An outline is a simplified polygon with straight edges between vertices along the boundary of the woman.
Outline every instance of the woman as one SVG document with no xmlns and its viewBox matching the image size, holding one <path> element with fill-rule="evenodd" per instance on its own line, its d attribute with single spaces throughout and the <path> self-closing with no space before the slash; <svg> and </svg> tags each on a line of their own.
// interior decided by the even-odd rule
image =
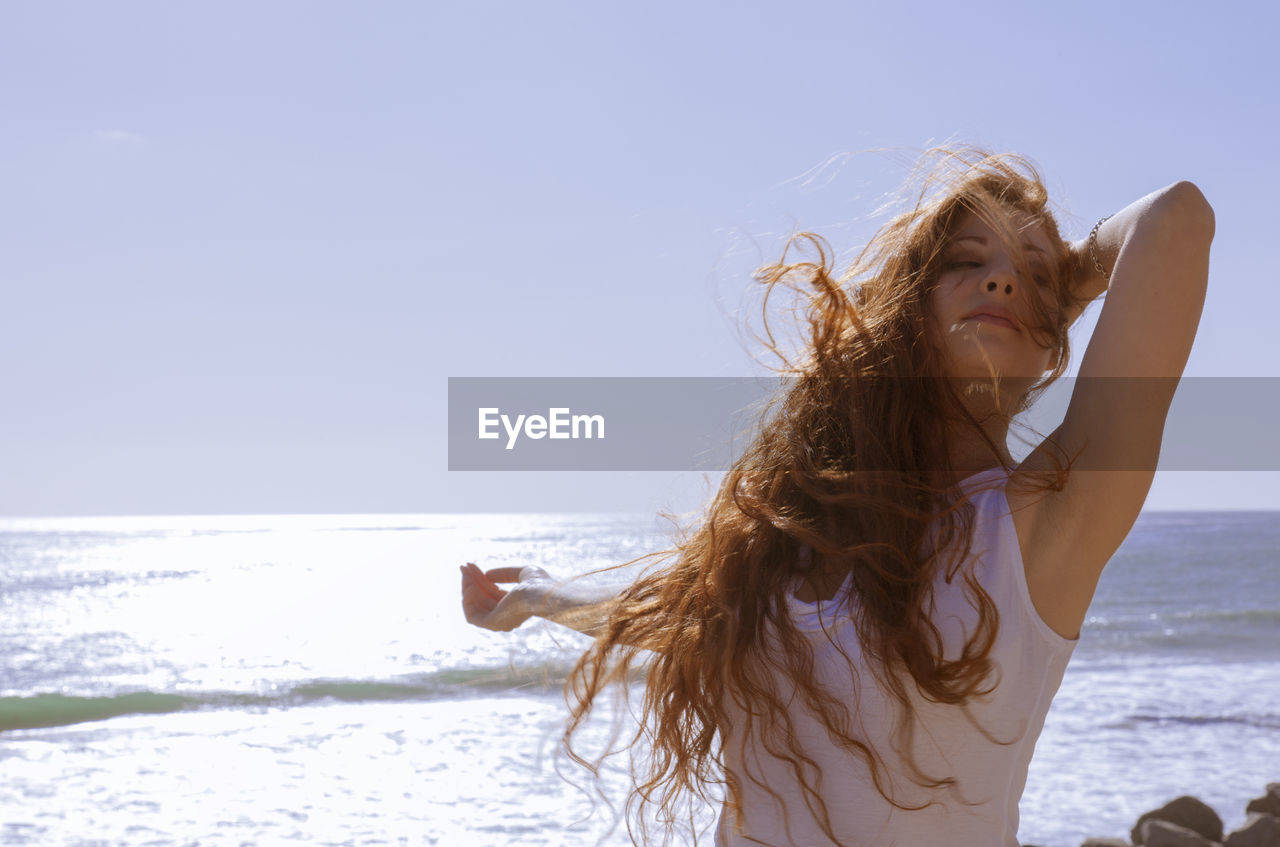
<svg viewBox="0 0 1280 847">
<path fill-rule="evenodd" d="M 842 279 L 832 279 L 822 240 L 805 234 L 822 261 L 771 265 L 758 274 L 766 285 L 808 283 L 810 344 L 774 414 L 728 474 L 697 529 L 670 552 L 671 562 L 612 597 L 552 581 L 540 569 L 463 569 L 463 606 L 471 623 L 502 631 L 538 614 L 596 636 L 566 686 L 572 709 L 565 743 L 576 760 L 598 770 L 570 744 L 598 695 L 645 657 L 642 730 L 646 750 L 629 807 L 643 826 L 655 817 L 668 828 L 722 793 L 716 844 L 1017 845 L 1018 805 L 1034 744 L 1075 644 L 1101 571 L 1135 522 L 1153 479 L 1165 419 L 1194 339 L 1206 290 L 1214 215 L 1197 186 L 1181 181 L 1139 199 L 1070 244 L 1061 238 L 1038 173 L 1024 158 L 966 149 L 936 150 L 918 203 L 883 227 Z M 1062 424 L 1015 466 L 1006 445 L 1011 421 L 1066 369 L 1069 325 L 1104 291 L 1106 299 Z"/>
</svg>

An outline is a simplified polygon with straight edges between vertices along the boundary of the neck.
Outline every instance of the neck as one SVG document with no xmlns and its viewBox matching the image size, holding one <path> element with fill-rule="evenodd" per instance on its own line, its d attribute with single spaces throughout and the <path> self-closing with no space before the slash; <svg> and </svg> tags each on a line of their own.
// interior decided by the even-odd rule
<svg viewBox="0 0 1280 847">
<path fill-rule="evenodd" d="M 1011 413 L 1018 399 L 1006 395 L 997 406 L 989 389 L 968 393 L 965 397 L 966 410 L 979 422 L 981 432 L 975 431 L 972 424 L 963 419 L 956 420 L 949 431 L 950 459 L 953 470 L 943 481 L 950 483 L 957 482 L 978 472 L 1002 465 L 1010 465 L 1014 462 L 1006 446 Z"/>
</svg>

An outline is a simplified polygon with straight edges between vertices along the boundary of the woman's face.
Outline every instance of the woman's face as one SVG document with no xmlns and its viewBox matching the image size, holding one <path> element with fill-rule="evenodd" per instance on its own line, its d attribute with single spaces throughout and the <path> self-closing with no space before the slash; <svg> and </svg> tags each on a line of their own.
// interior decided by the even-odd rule
<svg viewBox="0 0 1280 847">
<path fill-rule="evenodd" d="M 1033 274 L 1031 279 L 1020 278 L 1016 266 L 995 232 L 967 210 L 961 215 L 942 254 L 942 271 L 929 302 L 929 328 L 945 357 L 944 367 L 949 376 L 965 379 L 988 380 L 995 374 L 1025 390 L 1057 364 L 1057 351 L 1040 346 L 1035 337 L 1045 338 L 1043 332 L 1033 333 L 1037 320 L 1032 298 L 1040 298 L 1053 314 L 1058 307 L 1051 274 L 1058 253 L 1041 225 L 1026 226 L 1030 219 L 1024 213 L 1010 212 L 1010 222 L 1018 233 Z"/>
</svg>

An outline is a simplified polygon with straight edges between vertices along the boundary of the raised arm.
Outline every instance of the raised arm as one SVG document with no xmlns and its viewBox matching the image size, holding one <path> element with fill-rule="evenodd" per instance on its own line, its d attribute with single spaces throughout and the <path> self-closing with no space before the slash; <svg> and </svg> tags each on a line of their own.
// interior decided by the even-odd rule
<svg viewBox="0 0 1280 847">
<path fill-rule="evenodd" d="M 1106 291 L 1103 308 L 1085 354 L 1063 424 L 1019 466 L 1032 472 L 1050 469 L 1058 448 L 1075 462 L 1062 490 L 1051 493 L 1034 506 L 1029 539 L 1024 539 L 1029 585 L 1040 614 L 1061 633 L 1077 629 L 1084 618 L 1103 567 L 1127 535 L 1140 512 L 1154 478 L 1166 417 L 1196 334 L 1207 289 L 1209 253 L 1215 227 L 1213 210 L 1196 185 L 1182 181 L 1143 197 L 1106 220 L 1097 232 L 1097 259 L 1110 274 L 1110 285 L 1096 272 L 1084 241 L 1073 246 L 1078 272 L 1072 284 L 1084 300 Z"/>
<path fill-rule="evenodd" d="M 464 614 L 469 623 L 495 631 L 511 631 L 533 616 L 542 617 L 592 636 L 596 635 L 616 600 L 616 593 L 609 588 L 577 582 L 558 583 L 544 570 L 535 566 L 499 568 L 483 571 L 472 562 L 462 567 L 462 598 Z M 499 587 L 498 583 L 517 583 L 509 590 Z"/>
</svg>

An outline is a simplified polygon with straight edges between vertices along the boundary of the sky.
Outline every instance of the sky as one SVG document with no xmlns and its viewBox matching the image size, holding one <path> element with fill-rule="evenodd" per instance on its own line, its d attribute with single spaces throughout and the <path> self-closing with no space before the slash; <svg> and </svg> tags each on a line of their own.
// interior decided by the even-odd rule
<svg viewBox="0 0 1280 847">
<path fill-rule="evenodd" d="M 1197 183 L 1217 215 L 1208 294 L 1187 377 L 1280 377 L 1275 260 L 1277 11 L 1271 4 L 1137 3 L 446 3 L 224 2 L 5 3 L 0 31 L 0 285 L 0 516 L 611 511 L 695 510 L 718 478 L 688 471 L 449 472 L 446 389 L 449 377 L 723 377 L 761 374 L 770 361 L 746 330 L 760 328 L 755 265 L 777 260 L 791 231 L 813 230 L 847 255 L 876 229 L 874 213 L 924 148 L 949 141 L 1025 155 L 1041 170 L 1067 237 L 1082 238 L 1096 219 L 1179 179 Z M 1160 471 L 1147 509 L 1280 508 L 1280 468 L 1244 472 Z M 1096 304 L 1072 331 L 1077 366 L 1099 312 Z M 1221 409 L 1223 439 L 1245 422 Z"/>
</svg>

